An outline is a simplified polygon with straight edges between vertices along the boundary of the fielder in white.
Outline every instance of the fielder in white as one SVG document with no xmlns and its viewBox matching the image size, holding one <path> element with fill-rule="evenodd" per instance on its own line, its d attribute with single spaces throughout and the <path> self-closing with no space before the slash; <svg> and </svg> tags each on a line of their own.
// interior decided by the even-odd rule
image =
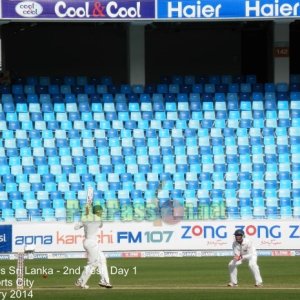
<svg viewBox="0 0 300 300">
<path fill-rule="evenodd" d="M 247 260 L 250 269 L 253 276 L 255 280 L 255 287 L 262 287 L 262 280 L 258 264 L 257 263 L 257 252 L 251 241 L 245 238 L 245 234 L 243 230 L 236 230 L 234 234 L 235 236 L 235 240 L 232 245 L 233 249 L 234 257 L 230 262 L 228 266 L 229 267 L 230 281 L 228 285 L 230 287 L 234 287 L 238 286 L 238 282 L 237 275 L 238 274 L 237 267 L 242 264 L 243 261 Z"/>
<path fill-rule="evenodd" d="M 89 287 L 86 283 L 97 268 L 100 275 L 100 279 L 99 286 L 107 288 L 112 288 L 112 284 L 111 286 L 108 272 L 106 258 L 104 254 L 100 249 L 97 235 L 99 228 L 101 228 L 103 224 L 101 220 L 102 212 L 102 207 L 99 205 L 94 205 L 93 210 L 92 221 L 89 217 L 86 221 L 80 222 L 74 226 L 76 230 L 84 228 L 84 232 L 85 238 L 83 242 L 83 246 L 87 253 L 87 264 L 84 269 L 80 277 L 76 282 L 75 285 L 79 287 L 84 289 L 88 289 Z"/>
</svg>

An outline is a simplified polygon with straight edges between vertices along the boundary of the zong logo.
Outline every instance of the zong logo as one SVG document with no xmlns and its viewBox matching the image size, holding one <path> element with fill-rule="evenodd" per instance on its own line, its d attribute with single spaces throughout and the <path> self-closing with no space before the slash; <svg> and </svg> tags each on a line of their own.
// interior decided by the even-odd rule
<svg viewBox="0 0 300 300">
<path fill-rule="evenodd" d="M 39 3 L 31 1 L 25 1 L 18 3 L 15 8 L 16 13 L 21 16 L 27 18 L 31 18 L 39 16 L 43 11 L 43 7 Z"/>
</svg>

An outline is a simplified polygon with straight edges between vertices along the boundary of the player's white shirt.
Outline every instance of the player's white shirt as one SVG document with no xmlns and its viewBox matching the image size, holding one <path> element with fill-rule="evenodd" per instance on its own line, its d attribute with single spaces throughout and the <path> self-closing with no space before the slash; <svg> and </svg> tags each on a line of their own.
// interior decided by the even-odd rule
<svg viewBox="0 0 300 300">
<path fill-rule="evenodd" d="M 241 244 L 236 241 L 234 241 L 232 246 L 234 255 L 241 256 L 242 256 L 242 258 L 248 259 L 252 256 L 257 256 L 257 252 L 252 242 L 246 238 L 244 238 Z"/>
<path fill-rule="evenodd" d="M 79 229 L 83 227 L 84 229 L 84 234 L 86 239 L 97 239 L 98 229 L 102 227 L 103 225 L 102 221 L 87 221 L 85 222 L 79 222 L 79 223 L 75 225 L 75 230 Z"/>
</svg>

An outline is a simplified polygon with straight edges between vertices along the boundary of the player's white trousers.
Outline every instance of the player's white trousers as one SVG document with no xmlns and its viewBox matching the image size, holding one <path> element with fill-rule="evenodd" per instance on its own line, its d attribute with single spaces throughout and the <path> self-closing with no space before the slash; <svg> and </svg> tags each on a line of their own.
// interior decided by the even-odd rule
<svg viewBox="0 0 300 300">
<path fill-rule="evenodd" d="M 109 283 L 109 276 L 107 266 L 106 258 L 103 252 L 101 251 L 97 242 L 97 240 L 91 239 L 85 239 L 83 243 L 84 249 L 86 250 L 87 254 L 87 265 L 85 266 L 83 271 L 79 279 L 80 280 L 82 285 L 85 285 L 94 271 L 95 271 L 97 268 L 100 274 L 100 281 L 105 283 Z"/>
<path fill-rule="evenodd" d="M 244 260 L 248 260 L 248 265 L 255 280 L 255 283 L 258 284 L 262 283 L 262 280 L 258 264 L 257 263 L 257 256 L 252 256 L 248 259 L 243 259 L 238 261 L 232 260 L 230 262 L 228 266 L 229 267 L 230 281 L 231 282 L 235 284 L 239 283 L 237 278 L 238 272 L 237 267 L 242 264 L 242 263 Z"/>
</svg>

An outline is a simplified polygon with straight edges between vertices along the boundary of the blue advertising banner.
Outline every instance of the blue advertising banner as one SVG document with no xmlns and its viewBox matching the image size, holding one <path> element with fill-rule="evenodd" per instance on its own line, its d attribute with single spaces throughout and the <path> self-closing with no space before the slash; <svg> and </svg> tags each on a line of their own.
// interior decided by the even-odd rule
<svg viewBox="0 0 300 300">
<path fill-rule="evenodd" d="M 67 0 L 63 1 L 55 0 L 38 0 L 34 1 L 28 0 L 24 1 L 16 0 L 2 0 L 2 18 L 7 19 L 67 19 L 69 20 L 74 19 L 78 20 L 82 19 L 87 20 L 107 20 L 116 19 L 120 20 L 133 19 L 155 19 L 155 4 L 154 0 L 145 0 L 141 1 L 129 0 L 118 0 L 114 1 L 104 0 L 89 0 L 85 1 L 81 0 Z"/>
<path fill-rule="evenodd" d="M 12 252 L 12 225 L 0 225 L 0 253 L 7 252 Z"/>
<path fill-rule="evenodd" d="M 158 0 L 157 5 L 157 19 L 196 19 L 200 20 L 211 19 L 218 19 L 222 20 L 227 19 L 254 19 L 258 18 L 263 19 L 286 18 L 295 18 L 300 16 L 300 2 L 295 0 L 214 0 L 184 0 L 180 1 L 172 0 Z"/>
</svg>

